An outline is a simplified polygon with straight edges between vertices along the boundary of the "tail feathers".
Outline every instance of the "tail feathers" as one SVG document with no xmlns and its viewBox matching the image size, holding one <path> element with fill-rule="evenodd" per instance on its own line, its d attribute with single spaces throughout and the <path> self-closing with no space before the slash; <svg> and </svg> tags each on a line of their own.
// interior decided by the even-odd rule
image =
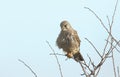
<svg viewBox="0 0 120 77">
<path fill-rule="evenodd" d="M 84 59 L 80 53 L 79 52 L 73 55 L 75 60 L 75 61 L 79 62 L 80 61 L 84 61 Z"/>
</svg>

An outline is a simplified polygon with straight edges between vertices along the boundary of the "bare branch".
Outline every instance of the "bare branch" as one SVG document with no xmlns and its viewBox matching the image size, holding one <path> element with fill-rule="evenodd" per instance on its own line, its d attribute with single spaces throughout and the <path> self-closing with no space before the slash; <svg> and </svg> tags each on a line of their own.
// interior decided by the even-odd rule
<svg viewBox="0 0 120 77">
<path fill-rule="evenodd" d="M 109 28 L 110 26 L 110 20 L 108 16 L 107 17 L 108 22 Z"/>
<path fill-rule="evenodd" d="M 93 43 L 86 38 L 85 38 L 92 46 L 100 57 L 102 58 L 101 54 L 99 52 L 95 46 L 94 47 Z"/>
<path fill-rule="evenodd" d="M 120 77 L 120 73 L 119 68 L 118 66 L 117 69 L 118 77 Z"/>
<path fill-rule="evenodd" d="M 23 61 L 19 59 L 17 60 L 22 63 L 32 72 L 35 77 L 37 77 L 37 74 L 33 71 L 31 67 L 29 66 Z"/>
<path fill-rule="evenodd" d="M 116 75 L 116 71 L 115 66 L 114 55 L 112 51 L 112 60 L 114 72 L 114 76 L 117 77 Z"/>
<path fill-rule="evenodd" d="M 120 39 L 118 42 L 114 37 L 113 40 L 117 43 L 118 43 L 119 48 L 120 46 Z"/>
<path fill-rule="evenodd" d="M 113 46 L 112 50 L 113 49 L 115 48 L 117 52 L 118 51 L 120 54 L 120 50 L 116 48 L 118 47 L 115 46 L 117 46 L 119 42 L 117 42 L 116 45 L 111 45 Z M 106 40 L 109 44 L 110 44 L 110 41 Z"/>
<path fill-rule="evenodd" d="M 85 76 L 87 77 L 91 77 L 89 76 L 88 75 L 83 65 L 82 65 L 81 61 L 78 61 L 81 66 Z"/>
<path fill-rule="evenodd" d="M 97 75 L 98 75 L 101 68 L 102 67 L 99 67 L 96 73 L 95 77 L 97 77 Z"/>
<path fill-rule="evenodd" d="M 59 62 L 57 55 L 56 55 L 54 50 L 51 45 L 50 45 L 48 41 L 45 42 L 49 45 L 49 46 L 55 55 L 54 55 L 57 61 L 57 65 L 58 64 L 61 77 L 63 77 L 63 76 L 60 63 Z"/>
<path fill-rule="evenodd" d="M 65 56 L 67 55 L 56 53 L 50 53 L 50 55 L 58 55 Z"/>
<path fill-rule="evenodd" d="M 117 7 L 118 3 L 118 0 L 117 0 L 115 6 L 112 18 L 111 26 L 111 28 L 114 22 L 114 19 Z"/>
<path fill-rule="evenodd" d="M 89 11 L 93 13 L 100 22 L 106 31 L 109 33 L 109 31 L 104 24 L 102 20 L 94 11 L 87 7 L 84 7 L 84 8 L 89 10 Z"/>
<path fill-rule="evenodd" d="M 108 45 L 108 41 L 107 42 L 106 40 L 106 42 L 103 52 L 103 57 L 105 55 L 106 49 Z M 110 34 L 107 38 L 107 39 L 108 40 L 109 40 L 110 36 Z"/>
<path fill-rule="evenodd" d="M 100 22 L 103 27 L 107 32 L 114 40 L 116 43 L 118 42 L 112 35 L 109 31 L 104 24 L 102 20 L 94 11 L 87 7 L 84 7 L 84 8 L 89 10 L 89 11 L 93 13 Z M 114 12 L 115 11 L 113 15 L 112 20 L 111 27 L 109 28 L 112 28 L 112 25 L 114 21 L 113 19 L 114 19 L 115 14 L 118 2 L 117 0 L 115 8 Z M 120 48 L 120 43 L 118 45 Z"/>
<path fill-rule="evenodd" d="M 93 68 L 97 67 L 95 65 L 92 61 L 92 60 L 89 55 L 87 55 L 89 59 L 91 64 L 93 67 Z"/>
</svg>

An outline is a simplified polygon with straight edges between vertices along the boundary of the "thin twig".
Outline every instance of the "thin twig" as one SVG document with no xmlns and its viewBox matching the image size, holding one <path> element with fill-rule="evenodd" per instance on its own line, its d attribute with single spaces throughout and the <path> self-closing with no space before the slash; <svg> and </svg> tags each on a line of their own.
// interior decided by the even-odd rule
<svg viewBox="0 0 120 77">
<path fill-rule="evenodd" d="M 116 43 L 118 42 L 112 35 L 106 27 L 101 19 L 94 11 L 87 7 L 84 7 L 84 8 L 89 10 L 89 11 L 93 13 L 100 22 L 101 24 L 107 32 L 114 40 Z M 117 0 L 114 11 L 112 18 L 111 27 L 112 29 L 112 25 L 114 21 L 114 18 L 116 10 L 118 4 L 118 0 Z M 118 45 L 120 48 L 120 43 Z"/>
<path fill-rule="evenodd" d="M 120 73 L 119 68 L 118 66 L 117 69 L 118 77 L 120 77 Z"/>
<path fill-rule="evenodd" d="M 106 31 L 109 33 L 109 31 L 104 24 L 102 20 L 94 11 L 87 7 L 84 7 L 84 8 L 89 10 L 89 11 L 93 13 L 100 22 Z"/>
<path fill-rule="evenodd" d="M 49 46 L 55 55 L 54 55 L 57 61 L 57 65 L 58 64 L 61 77 L 63 77 L 63 76 L 60 63 L 59 62 L 57 55 L 56 55 L 54 50 L 51 45 L 50 45 L 48 41 L 45 42 L 49 45 Z"/>
<path fill-rule="evenodd" d="M 107 32 L 109 34 L 110 34 L 111 37 L 113 37 L 107 28 L 104 24 L 102 20 L 94 11 L 87 7 L 84 7 L 84 8 L 89 10 L 89 11 L 93 13 L 100 22 L 103 27 Z"/>
<path fill-rule="evenodd" d="M 113 40 L 117 43 L 118 43 L 119 48 L 120 46 L 120 39 L 118 42 L 114 37 Z"/>
<path fill-rule="evenodd" d="M 35 77 L 37 77 L 37 74 L 33 71 L 31 67 L 29 66 L 23 61 L 19 59 L 17 60 L 22 63 L 32 72 Z"/>
<path fill-rule="evenodd" d="M 114 50 L 115 47 L 116 51 L 118 51 L 120 54 L 120 50 L 116 48 L 118 47 L 117 46 L 119 42 L 117 42 L 116 45 L 112 45 Z M 109 44 L 110 42 L 111 41 L 106 40 L 107 41 L 108 41 Z"/>
<path fill-rule="evenodd" d="M 90 65 L 91 61 L 90 60 L 88 64 L 84 61 L 86 63 L 83 63 L 91 73 L 92 72 L 92 68 L 91 70 Z"/>
<path fill-rule="evenodd" d="M 114 72 L 114 76 L 116 77 L 116 71 L 115 66 L 114 55 L 112 51 L 112 60 Z"/>
<path fill-rule="evenodd" d="M 101 54 L 99 52 L 95 46 L 94 47 L 93 43 L 86 38 L 85 38 L 92 46 L 100 57 L 102 58 Z"/>
<path fill-rule="evenodd" d="M 111 26 L 111 28 L 114 22 L 114 19 L 117 7 L 118 3 L 118 0 L 117 0 L 115 6 L 112 18 Z"/>
<path fill-rule="evenodd" d="M 117 1 L 115 5 L 115 7 L 112 17 L 112 21 L 110 22 L 108 15 L 107 17 L 109 28 L 106 27 L 102 20 L 94 11 L 87 7 L 84 8 L 87 9 L 94 14 L 101 24 L 108 34 L 108 36 L 106 40 L 105 46 L 103 52 L 102 56 L 97 49 L 93 44 L 93 43 L 86 38 L 85 38 L 92 46 L 101 58 L 100 62 L 96 65 L 94 67 L 94 64 L 91 59 L 92 58 L 88 58 L 90 59 L 90 62 L 94 68 L 91 73 L 93 72 L 93 77 L 97 77 L 98 74 L 101 68 L 101 67 L 104 63 L 108 57 L 108 55 L 109 57 L 111 52 L 112 54 L 113 55 L 109 58 L 112 58 L 113 67 L 114 71 L 114 76 L 116 77 L 116 72 L 114 58 L 113 54 L 113 50 L 116 49 L 118 52 L 119 50 L 117 48 L 118 45 L 120 48 L 120 43 L 117 39 L 116 41 L 116 37 L 115 39 L 114 36 L 112 34 L 112 28 L 114 21 L 116 11 L 118 3 L 118 0 Z M 120 69 L 116 69 L 118 70 L 118 77 L 120 77 L 119 70 Z M 89 66 L 84 64 L 88 69 L 89 67 Z M 115 41 L 116 44 L 114 44 Z"/>
<path fill-rule="evenodd" d="M 92 60 L 89 55 L 87 55 L 89 59 L 91 64 L 93 67 L 94 69 L 95 67 L 95 65 L 92 61 Z"/>
<path fill-rule="evenodd" d="M 58 55 L 65 56 L 67 55 L 56 53 L 50 53 L 50 55 Z"/>
<path fill-rule="evenodd" d="M 108 45 L 108 41 L 107 42 L 106 40 L 105 48 L 104 46 L 103 57 L 105 55 L 106 49 Z M 108 40 L 109 40 L 110 36 L 108 34 L 107 40 Z"/>
<path fill-rule="evenodd" d="M 107 17 L 109 28 L 110 26 L 110 20 L 108 16 L 106 16 Z"/>
<path fill-rule="evenodd" d="M 81 62 L 82 61 L 78 61 L 81 66 L 85 76 L 88 77 L 89 77 L 87 74 L 87 73 L 84 67 Z"/>
</svg>

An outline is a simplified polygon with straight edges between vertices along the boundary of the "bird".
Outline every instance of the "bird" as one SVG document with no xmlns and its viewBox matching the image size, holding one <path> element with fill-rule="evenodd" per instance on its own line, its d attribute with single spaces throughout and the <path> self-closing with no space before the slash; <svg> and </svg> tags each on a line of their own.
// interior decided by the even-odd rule
<svg viewBox="0 0 120 77">
<path fill-rule="evenodd" d="M 80 40 L 76 30 L 73 29 L 71 25 L 67 20 L 63 20 L 60 24 L 61 29 L 60 33 L 57 38 L 56 41 L 56 43 L 59 49 L 62 49 L 65 53 L 65 55 L 69 58 L 73 58 L 76 62 L 83 61 L 84 61 L 84 59 L 80 52 L 80 46 L 81 40 Z"/>
</svg>

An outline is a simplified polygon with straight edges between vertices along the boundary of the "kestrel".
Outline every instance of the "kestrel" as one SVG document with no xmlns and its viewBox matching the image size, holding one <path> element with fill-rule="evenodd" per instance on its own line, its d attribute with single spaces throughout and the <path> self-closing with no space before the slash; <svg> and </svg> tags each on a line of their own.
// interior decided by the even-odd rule
<svg viewBox="0 0 120 77">
<path fill-rule="evenodd" d="M 81 41 L 78 36 L 77 31 L 73 29 L 68 21 L 63 21 L 60 23 L 61 31 L 56 41 L 57 45 L 59 49 L 63 49 L 63 51 L 67 54 L 65 55 L 69 58 L 74 58 L 74 60 L 78 62 L 79 61 L 84 61 L 84 60 L 80 52 L 80 43 Z"/>
</svg>

